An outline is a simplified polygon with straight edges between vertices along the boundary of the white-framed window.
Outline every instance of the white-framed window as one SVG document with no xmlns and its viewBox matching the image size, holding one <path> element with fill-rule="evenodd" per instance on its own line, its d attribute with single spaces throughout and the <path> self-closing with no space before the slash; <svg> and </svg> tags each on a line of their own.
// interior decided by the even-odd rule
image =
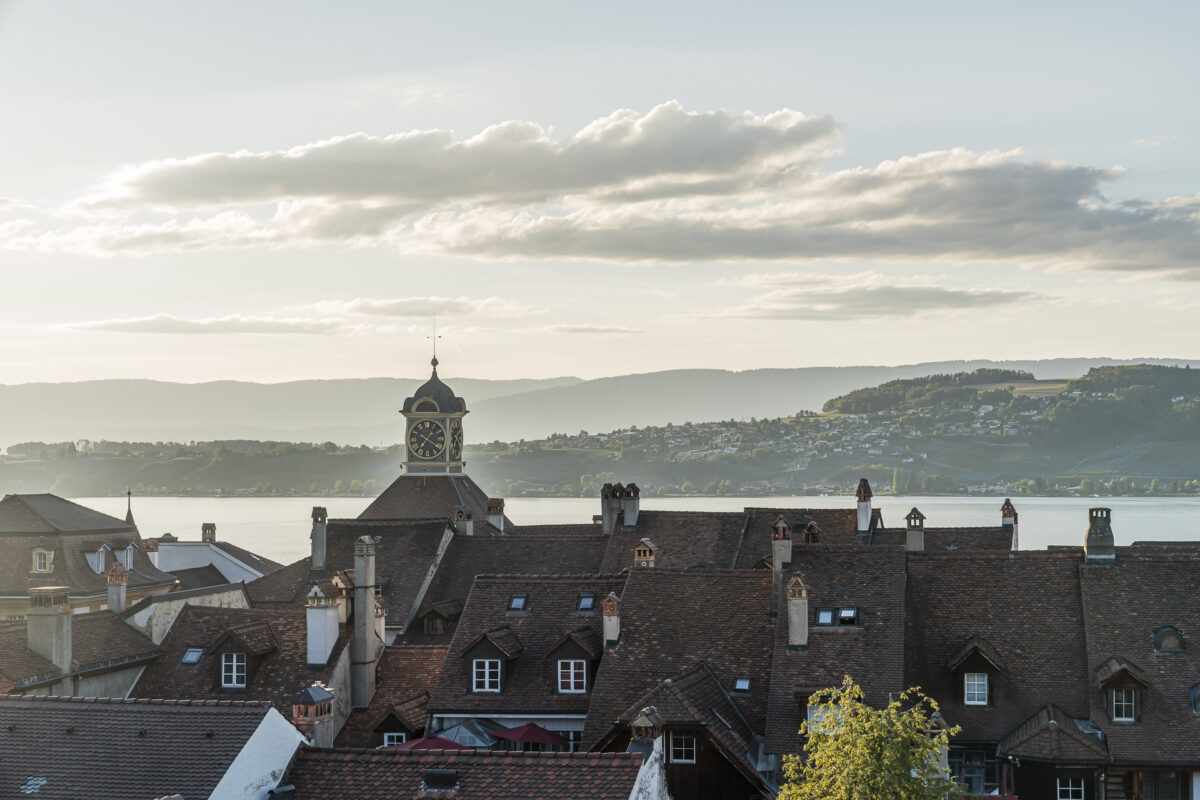
<svg viewBox="0 0 1200 800">
<path fill-rule="evenodd" d="M 1057 779 L 1057 796 L 1058 800 L 1086 800 L 1085 795 L 1085 779 L 1082 777 L 1074 778 L 1060 778 Z"/>
<path fill-rule="evenodd" d="M 586 693 L 586 662 L 582 660 L 558 660 L 558 692 L 563 693 Z"/>
<path fill-rule="evenodd" d="M 988 705 L 988 678 L 987 673 L 969 672 L 964 674 L 964 703 L 968 705 Z"/>
<path fill-rule="evenodd" d="M 473 692 L 500 692 L 500 661 L 496 659 L 474 659 L 473 664 Z"/>
<path fill-rule="evenodd" d="M 43 550 L 39 550 L 34 552 L 34 571 L 40 573 L 50 572 L 50 564 L 49 553 Z"/>
<path fill-rule="evenodd" d="M 406 743 L 407 734 L 404 732 L 384 732 L 384 746 L 392 746 Z"/>
<path fill-rule="evenodd" d="M 671 731 L 670 736 L 670 762 L 675 763 L 685 763 L 692 764 L 696 763 L 696 740 L 695 735 Z"/>
<path fill-rule="evenodd" d="M 1114 722 L 1134 722 L 1136 718 L 1135 708 L 1136 702 L 1136 690 L 1127 688 L 1112 689 L 1112 718 Z"/>
<path fill-rule="evenodd" d="M 222 657 L 222 686 L 228 688 L 244 688 L 246 684 L 246 653 L 224 653 Z"/>
</svg>

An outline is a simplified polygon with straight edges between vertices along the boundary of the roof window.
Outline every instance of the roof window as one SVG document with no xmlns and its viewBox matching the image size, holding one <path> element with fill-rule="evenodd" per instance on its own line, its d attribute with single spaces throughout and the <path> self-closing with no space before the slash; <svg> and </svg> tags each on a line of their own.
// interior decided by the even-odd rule
<svg viewBox="0 0 1200 800">
<path fill-rule="evenodd" d="M 1200 684 L 1198 684 L 1189 689 L 1192 713 L 1200 715 Z"/>
<path fill-rule="evenodd" d="M 839 610 L 838 621 L 839 626 L 854 626 L 858 624 L 858 613 L 856 608 L 843 608 Z"/>
<path fill-rule="evenodd" d="M 527 594 L 515 594 L 509 597 L 508 610 L 513 611 L 522 611 L 527 609 Z"/>
<path fill-rule="evenodd" d="M 181 660 L 182 664 L 194 665 L 200 661 L 203 653 L 203 649 L 193 647 L 186 650 Z"/>
<path fill-rule="evenodd" d="M 577 610 L 582 611 L 589 611 L 594 609 L 596 596 L 592 593 L 584 593 L 578 596 Z"/>
<path fill-rule="evenodd" d="M 835 609 L 817 609 L 815 617 L 815 624 L 818 626 L 830 626 L 834 624 L 834 619 Z"/>
<path fill-rule="evenodd" d="M 1154 635 L 1154 650 L 1157 652 L 1176 653 L 1185 651 L 1186 645 L 1183 635 L 1179 630 L 1173 627 L 1168 626 L 1159 629 Z"/>
<path fill-rule="evenodd" d="M 426 769 L 423 774 L 423 789 L 430 791 L 445 791 L 454 790 L 457 785 L 457 771 L 448 769 Z"/>
<path fill-rule="evenodd" d="M 735 678 L 734 687 L 734 691 L 739 692 L 750 692 L 751 681 L 749 676 L 740 676 Z"/>
</svg>

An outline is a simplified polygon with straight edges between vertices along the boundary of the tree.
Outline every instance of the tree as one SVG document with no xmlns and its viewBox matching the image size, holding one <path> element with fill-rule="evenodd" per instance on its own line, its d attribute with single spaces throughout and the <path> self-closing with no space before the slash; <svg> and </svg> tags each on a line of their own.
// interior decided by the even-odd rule
<svg viewBox="0 0 1200 800">
<path fill-rule="evenodd" d="M 962 797 L 962 789 L 950 776 L 944 761 L 949 739 L 959 728 L 948 729 L 937 715 L 937 704 L 914 687 L 904 692 L 879 709 L 866 705 L 863 691 L 848 675 L 840 688 L 815 691 L 809 700 L 811 718 L 802 725 L 804 755 L 784 757 L 784 775 L 787 781 L 778 796 L 782 800 L 945 800 Z"/>
</svg>

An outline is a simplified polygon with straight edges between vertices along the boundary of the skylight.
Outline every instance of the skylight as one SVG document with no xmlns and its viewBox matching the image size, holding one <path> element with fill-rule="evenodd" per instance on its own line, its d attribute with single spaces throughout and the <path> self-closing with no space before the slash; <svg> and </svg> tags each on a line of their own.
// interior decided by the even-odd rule
<svg viewBox="0 0 1200 800">
<path fill-rule="evenodd" d="M 595 595 L 590 593 L 580 594 L 578 601 L 577 610 L 584 611 L 593 609 L 595 602 Z"/>
<path fill-rule="evenodd" d="M 182 658 L 180 663 L 187 664 L 195 664 L 199 662 L 203 652 L 203 648 L 188 648 Z"/>
<path fill-rule="evenodd" d="M 527 602 L 527 594 L 515 594 L 510 597 L 508 605 L 508 610 L 513 611 L 518 611 L 525 610 Z"/>
<path fill-rule="evenodd" d="M 858 621 L 857 608 L 843 608 L 839 610 L 839 617 L 838 624 L 840 625 L 847 626 L 856 625 Z"/>
<path fill-rule="evenodd" d="M 734 688 L 735 691 L 744 692 L 750 691 L 751 682 L 749 676 L 740 676 L 735 679 Z"/>
</svg>

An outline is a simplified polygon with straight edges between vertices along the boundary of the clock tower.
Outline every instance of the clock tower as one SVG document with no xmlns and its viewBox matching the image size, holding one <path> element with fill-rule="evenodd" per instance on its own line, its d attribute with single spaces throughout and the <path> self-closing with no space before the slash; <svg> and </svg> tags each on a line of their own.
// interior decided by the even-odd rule
<svg viewBox="0 0 1200 800">
<path fill-rule="evenodd" d="M 405 441 L 406 458 L 403 463 L 406 473 L 415 475 L 448 474 L 462 473 L 466 462 L 462 459 L 463 442 L 462 419 L 468 412 L 464 401 L 456 396 L 450 388 L 439 379 L 437 372 L 438 361 L 435 355 L 431 362 L 433 368 L 432 377 L 405 400 L 401 413 L 406 419 Z"/>
</svg>

